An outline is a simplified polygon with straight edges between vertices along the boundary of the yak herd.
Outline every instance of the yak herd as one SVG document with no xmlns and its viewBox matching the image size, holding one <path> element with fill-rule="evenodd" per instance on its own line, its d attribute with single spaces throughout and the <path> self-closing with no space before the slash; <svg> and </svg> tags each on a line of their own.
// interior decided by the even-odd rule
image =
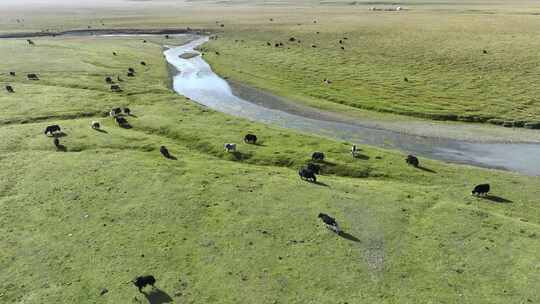
<svg viewBox="0 0 540 304">
<path fill-rule="evenodd" d="M 312 153 L 311 157 L 311 161 L 299 169 L 298 173 L 301 179 L 315 183 L 317 182 L 317 177 L 321 172 L 321 165 L 325 160 L 325 153 L 317 151 Z M 116 107 L 111 109 L 108 115 L 113 118 L 118 125 L 123 128 L 131 128 L 126 118 L 131 115 L 131 110 L 126 107 Z M 46 127 L 44 133 L 45 135 L 54 137 L 53 144 L 59 150 L 63 148 L 59 138 L 63 134 L 60 126 L 55 124 Z M 153 287 L 157 280 L 151 275 L 137 277 L 131 282 L 138 288 L 139 292 L 143 292 L 142 289 L 148 285 Z M 340 235 L 341 231 L 336 220 L 327 214 L 319 213 L 318 217 L 328 229 L 329 229 Z M 471 194 L 479 196 L 484 196 L 488 194 L 490 190 L 490 184 L 482 184 L 475 186 Z M 121 87 L 116 83 L 110 75 L 105 78 L 105 83 L 109 84 L 111 92 L 122 92 Z M 409 165 L 418 168 L 420 167 L 419 159 L 413 155 L 408 155 L 404 161 Z M 244 137 L 244 143 L 255 145 L 258 139 L 255 134 L 246 134 Z M 237 144 L 233 143 L 226 143 L 224 146 L 225 152 L 234 153 L 237 151 Z M 159 150 L 162 156 L 169 159 L 175 159 L 165 146 L 161 146 Z M 92 121 L 90 127 L 95 130 L 101 131 L 101 123 L 98 121 Z M 127 69 L 126 77 L 135 77 L 136 73 L 135 69 L 131 67 Z M 349 151 L 355 159 L 359 150 L 354 144 Z M 32 80 L 39 80 L 39 76 L 34 73 L 27 74 L 27 79 Z M 9 93 L 14 93 L 15 89 L 10 85 L 6 85 L 5 89 Z M 302 42 L 292 36 L 288 42 Z M 347 38 L 344 37 L 337 42 L 342 46 Z M 285 44 L 277 42 L 274 47 L 280 47 Z M 27 40 L 30 45 L 36 45 L 31 39 Z M 147 66 L 146 61 L 141 61 L 139 65 Z M 119 75 L 116 78 L 117 82 L 123 82 Z M 331 80 L 325 79 L 323 83 L 330 84 Z M 16 76 L 16 72 L 9 72 L 10 76 Z M 113 56 L 117 56 L 117 52 L 113 52 Z M 267 42 L 268 47 L 273 44 Z M 315 48 L 316 44 L 311 46 Z M 344 50 L 344 46 L 340 47 Z"/>
</svg>

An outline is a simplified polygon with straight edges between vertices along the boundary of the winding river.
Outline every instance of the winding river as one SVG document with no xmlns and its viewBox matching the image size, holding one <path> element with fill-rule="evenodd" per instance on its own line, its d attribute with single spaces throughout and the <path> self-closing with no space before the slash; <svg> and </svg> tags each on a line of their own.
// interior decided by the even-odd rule
<svg viewBox="0 0 540 304">
<path fill-rule="evenodd" d="M 320 116 L 321 111 L 312 111 L 320 115 L 313 115 L 308 111 L 293 111 L 277 98 L 269 94 L 266 96 L 258 90 L 256 94 L 250 94 L 250 90 L 257 91 L 243 85 L 240 94 L 226 81 L 214 73 L 209 65 L 199 55 L 185 60 L 178 56 L 187 53 L 199 53 L 194 49 L 208 41 L 208 37 L 200 37 L 182 46 L 169 48 L 164 53 L 168 62 L 176 68 L 178 72 L 173 79 L 173 87 L 176 92 L 187 97 L 200 104 L 221 112 L 255 121 L 271 124 L 300 131 L 355 143 L 372 145 L 384 148 L 400 150 L 404 152 L 442 161 L 515 171 L 529 175 L 540 175 L 540 144 L 513 143 L 473 143 L 459 140 L 409 135 L 389 130 L 374 128 L 355 121 L 325 118 Z M 254 100 L 256 98 L 277 99 L 268 103 L 274 106 L 266 106 L 262 103 Z"/>
</svg>

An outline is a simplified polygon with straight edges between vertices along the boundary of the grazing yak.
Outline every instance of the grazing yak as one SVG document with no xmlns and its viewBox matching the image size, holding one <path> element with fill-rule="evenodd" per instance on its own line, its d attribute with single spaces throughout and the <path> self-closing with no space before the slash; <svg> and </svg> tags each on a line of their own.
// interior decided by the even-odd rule
<svg viewBox="0 0 540 304">
<path fill-rule="evenodd" d="M 298 173 L 300 177 L 302 180 L 306 180 L 312 182 L 316 182 L 316 176 L 315 172 L 312 171 L 307 168 L 301 168 Z"/>
<path fill-rule="evenodd" d="M 122 90 L 119 85 L 111 85 L 111 87 L 110 88 L 112 92 L 122 92 Z"/>
<path fill-rule="evenodd" d="M 14 88 L 10 85 L 6 85 L 6 86 L 5 88 L 8 93 L 14 93 Z"/>
<path fill-rule="evenodd" d="M 35 44 L 32 40 L 28 39 L 27 40 L 28 44 L 31 45 L 35 45 Z"/>
<path fill-rule="evenodd" d="M 255 144 L 257 140 L 257 136 L 253 134 L 246 134 L 244 138 L 244 142 L 250 144 Z"/>
<path fill-rule="evenodd" d="M 120 116 L 116 116 L 115 119 L 116 122 L 119 126 L 124 127 L 129 126 L 128 122 L 125 118 Z"/>
<path fill-rule="evenodd" d="M 125 115 L 130 116 L 131 114 L 131 112 L 129 108 L 125 107 L 124 109 L 123 107 L 123 111 Z"/>
<path fill-rule="evenodd" d="M 16 76 L 16 73 L 14 72 L 9 72 L 9 75 L 12 76 Z"/>
<path fill-rule="evenodd" d="M 92 121 L 91 124 L 91 128 L 95 130 L 99 130 L 101 126 L 100 123 L 101 122 L 96 121 Z"/>
<path fill-rule="evenodd" d="M 39 79 L 38 75 L 34 73 L 29 73 L 31 74 L 27 74 L 27 78 L 30 80 L 39 80 Z"/>
<path fill-rule="evenodd" d="M 117 53 L 113 51 L 113 53 L 112 51 L 113 56 L 117 56 Z"/>
<path fill-rule="evenodd" d="M 154 287 L 156 280 L 153 275 L 148 275 L 144 276 L 140 276 L 135 278 L 132 282 L 138 289 L 140 293 L 142 293 L 142 289 L 148 285 Z"/>
<path fill-rule="evenodd" d="M 236 150 L 236 144 L 234 143 L 226 143 L 224 146 L 225 151 L 230 153 L 231 152 L 235 152 Z"/>
<path fill-rule="evenodd" d="M 109 84 L 112 84 L 113 82 L 112 78 L 108 76 L 105 78 L 105 82 Z"/>
<path fill-rule="evenodd" d="M 314 152 L 312 155 L 312 160 L 315 161 L 323 161 L 325 158 L 325 156 L 323 152 Z"/>
<path fill-rule="evenodd" d="M 408 155 L 406 159 L 406 163 L 415 167 L 418 167 L 419 165 L 419 161 L 417 157 L 413 155 Z"/>
<path fill-rule="evenodd" d="M 140 64 L 144 66 L 146 66 L 147 65 L 145 61 L 141 61 Z"/>
<path fill-rule="evenodd" d="M 160 153 L 166 158 L 171 158 L 171 156 L 168 150 L 165 146 L 161 146 L 160 149 Z"/>
<path fill-rule="evenodd" d="M 357 146 L 355 145 L 354 144 L 351 148 L 351 153 L 353 158 L 355 158 L 358 152 Z"/>
<path fill-rule="evenodd" d="M 490 184 L 482 184 L 475 186 L 475 187 L 472 192 L 472 195 L 482 196 L 483 195 L 487 195 L 490 191 Z"/>
<path fill-rule="evenodd" d="M 321 167 L 317 164 L 312 163 L 308 163 L 306 167 L 309 170 L 316 174 L 320 174 L 321 170 Z"/>
<path fill-rule="evenodd" d="M 328 215 L 323 213 L 319 213 L 318 217 L 321 219 L 328 229 L 329 229 L 339 234 L 341 230 L 340 229 L 338 224 L 336 220 Z"/>
<path fill-rule="evenodd" d="M 115 117 L 121 114 L 122 112 L 121 108 L 112 108 L 110 112 L 109 113 L 109 114 L 111 117 Z"/>
<path fill-rule="evenodd" d="M 134 77 L 135 75 L 135 73 L 130 71 L 127 73 L 127 77 Z"/>
<path fill-rule="evenodd" d="M 58 138 L 54 138 L 53 142 L 55 146 L 55 147 L 59 148 L 60 146 L 60 140 Z"/>
<path fill-rule="evenodd" d="M 49 125 L 51 126 L 47 126 L 44 132 L 45 135 L 50 134 L 48 135 L 52 135 L 57 132 L 61 132 L 61 129 L 59 125 Z"/>
<path fill-rule="evenodd" d="M 131 67 L 129 69 L 128 67 L 128 72 L 130 72 L 135 73 L 135 69 Z"/>
</svg>

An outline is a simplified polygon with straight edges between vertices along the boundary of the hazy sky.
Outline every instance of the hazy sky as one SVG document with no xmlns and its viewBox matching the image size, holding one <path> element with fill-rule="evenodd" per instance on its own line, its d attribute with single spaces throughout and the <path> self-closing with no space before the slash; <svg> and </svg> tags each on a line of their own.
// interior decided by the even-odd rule
<svg viewBox="0 0 540 304">
<path fill-rule="evenodd" d="M 43 7 L 44 6 L 73 6 L 94 7 L 116 5 L 123 3 L 124 4 L 132 4 L 134 5 L 138 3 L 149 3 L 149 1 L 143 1 L 109 0 L 0 0 L 0 6 L 39 6 Z"/>
<path fill-rule="evenodd" d="M 57 4 L 68 5 L 81 4 L 90 5 L 94 4 L 99 5 L 105 4 L 113 2 L 121 2 L 124 0 L 82 0 L 78 1 L 70 0 L 1 0 L 0 3 L 3 4 L 8 4 L 12 5 L 17 4 L 43 4 L 48 5 L 46 4 L 53 5 Z"/>
</svg>

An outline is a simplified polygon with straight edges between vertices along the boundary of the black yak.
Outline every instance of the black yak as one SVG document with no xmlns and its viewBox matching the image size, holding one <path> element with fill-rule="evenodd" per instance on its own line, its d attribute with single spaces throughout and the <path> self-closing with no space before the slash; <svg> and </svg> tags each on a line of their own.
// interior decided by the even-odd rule
<svg viewBox="0 0 540 304">
<path fill-rule="evenodd" d="M 406 163 L 415 167 L 418 167 L 419 165 L 419 161 L 417 157 L 413 155 L 408 155 L 406 159 Z"/>
<path fill-rule="evenodd" d="M 299 171 L 299 176 L 300 176 L 302 180 L 307 180 L 312 182 L 316 182 L 316 176 L 314 172 L 306 168 L 301 168 Z"/>
<path fill-rule="evenodd" d="M 321 170 L 321 169 L 320 165 L 312 163 L 308 163 L 306 167 L 307 169 L 308 170 L 309 170 L 316 174 L 320 174 Z"/>
<path fill-rule="evenodd" d="M 44 132 L 45 135 L 49 134 L 52 135 L 56 132 L 60 132 L 61 130 L 60 126 L 58 125 L 49 125 L 51 126 L 47 126 Z"/>
<path fill-rule="evenodd" d="M 488 184 L 482 184 L 475 186 L 475 187 L 472 192 L 472 195 L 478 195 L 476 196 L 487 195 L 490 191 L 490 185 Z"/>
<path fill-rule="evenodd" d="M 160 153 L 166 158 L 171 158 L 171 156 L 168 150 L 165 146 L 161 146 L 160 149 Z"/>
<path fill-rule="evenodd" d="M 225 151 L 230 153 L 232 152 L 236 152 L 236 147 L 237 147 L 235 143 L 228 143 L 224 144 L 224 147 Z"/>
<path fill-rule="evenodd" d="M 244 138 L 244 142 L 250 144 L 255 144 L 257 140 L 257 136 L 253 134 L 246 134 Z"/>
<path fill-rule="evenodd" d="M 29 73 L 31 74 L 27 74 L 27 78 L 30 80 L 39 80 L 39 79 L 38 75 L 34 73 Z"/>
<path fill-rule="evenodd" d="M 325 158 L 325 156 L 323 152 L 314 152 L 312 155 L 312 160 L 317 161 L 323 161 Z"/>
<path fill-rule="evenodd" d="M 340 229 L 338 224 L 336 220 L 328 215 L 323 213 L 319 213 L 318 217 L 323 221 L 327 228 L 337 233 L 340 233 Z"/>
<path fill-rule="evenodd" d="M 148 285 L 154 287 L 155 282 L 156 284 L 156 279 L 151 275 L 147 275 L 145 276 L 141 276 L 137 277 L 132 281 L 134 285 L 138 288 L 139 292 L 143 293 L 142 292 L 142 289 Z"/>
<path fill-rule="evenodd" d="M 112 92 L 120 92 L 123 90 L 119 87 L 121 86 L 115 85 L 111 85 L 110 89 L 111 89 Z"/>
</svg>

